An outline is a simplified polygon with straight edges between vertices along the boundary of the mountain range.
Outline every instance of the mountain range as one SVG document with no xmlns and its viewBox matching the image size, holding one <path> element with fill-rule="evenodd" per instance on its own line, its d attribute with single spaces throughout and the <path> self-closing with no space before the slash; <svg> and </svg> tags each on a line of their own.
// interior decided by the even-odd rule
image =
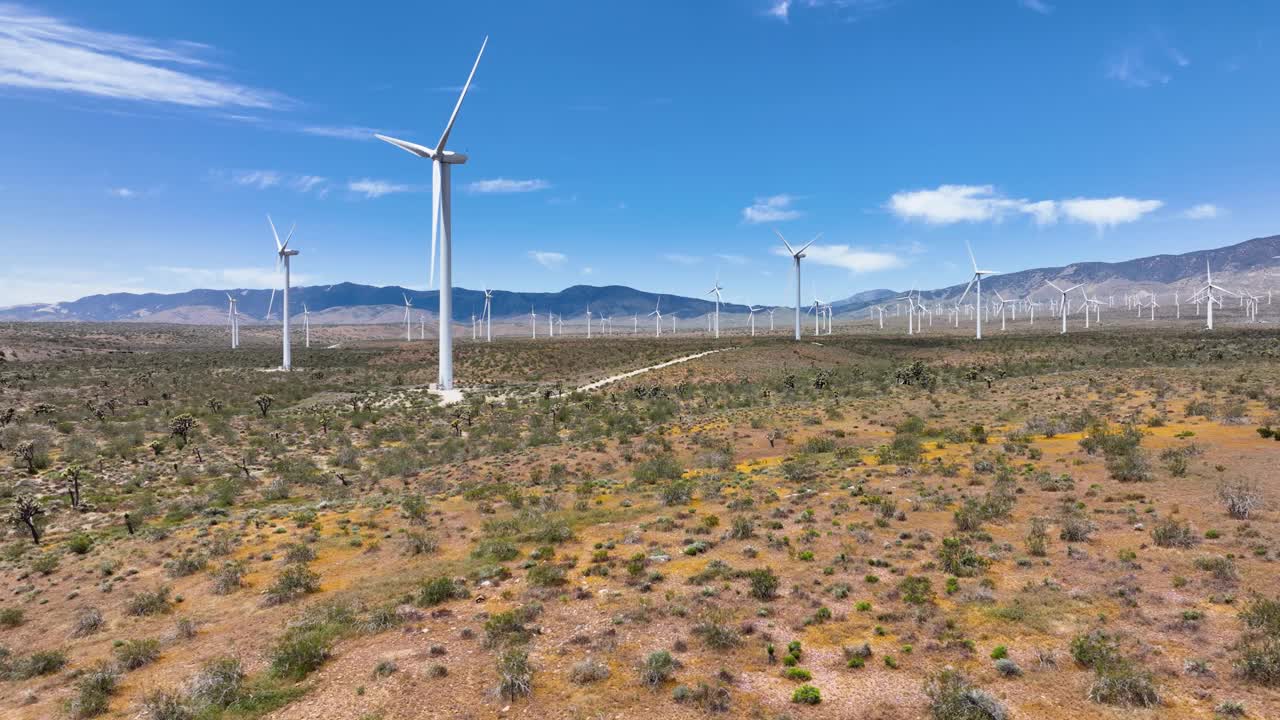
<svg viewBox="0 0 1280 720">
<path fill-rule="evenodd" d="M 1229 246 L 1174 255 L 1156 255 L 1119 262 L 1082 262 L 1060 267 L 1037 268 L 989 276 L 983 282 L 984 291 L 1010 299 L 1052 294 L 1046 283 L 1051 280 L 1061 285 L 1084 284 L 1091 295 L 1115 295 L 1127 292 L 1171 293 L 1178 290 L 1186 295 L 1203 284 L 1206 262 L 1213 270 L 1215 283 L 1231 288 L 1266 292 L 1266 286 L 1280 280 L 1280 235 L 1252 239 Z M 0 307 L 1 321 L 161 322 L 166 323 L 211 324 L 226 322 L 228 293 L 237 299 L 242 323 L 278 321 L 280 297 L 270 289 L 200 289 L 177 293 L 120 293 L 93 295 L 67 302 Z M 628 315 L 648 316 L 660 299 L 662 314 L 686 319 L 700 317 L 714 308 L 712 300 L 653 293 L 619 285 L 603 286 L 576 285 L 551 294 L 493 290 L 492 317 L 521 320 L 532 310 L 544 319 L 547 312 L 579 319 L 590 306 L 593 315 L 623 318 Z M 423 313 L 434 322 L 439 293 L 392 286 L 379 287 L 341 282 L 330 286 L 306 286 L 291 288 L 292 313 L 299 314 L 304 302 L 316 324 L 378 324 L 403 322 L 405 296 L 411 301 L 416 318 Z M 877 289 L 862 291 L 833 303 L 837 312 L 856 311 L 904 294 L 901 290 Z M 454 288 L 454 321 L 463 322 L 483 310 L 484 291 Z M 954 301 L 964 293 L 967 282 L 919 292 L 924 300 Z M 729 315 L 746 315 L 748 306 L 724 303 L 720 310 Z"/>
</svg>

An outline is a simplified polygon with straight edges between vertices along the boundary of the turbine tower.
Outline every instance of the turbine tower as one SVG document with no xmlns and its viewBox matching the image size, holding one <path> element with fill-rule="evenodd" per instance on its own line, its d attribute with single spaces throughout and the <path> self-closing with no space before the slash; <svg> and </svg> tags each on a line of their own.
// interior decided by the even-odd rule
<svg viewBox="0 0 1280 720">
<path fill-rule="evenodd" d="M 303 307 L 304 311 L 303 315 L 304 333 L 304 339 L 305 347 L 309 349 L 310 347 L 310 336 L 309 315 L 309 311 L 306 304 L 303 302 Z"/>
<path fill-rule="evenodd" d="M 284 242 L 281 242 L 273 222 L 268 214 L 267 218 L 275 241 L 277 253 L 277 269 L 282 263 L 284 272 L 284 283 L 282 297 L 282 316 L 283 320 L 282 333 L 282 369 L 291 370 L 291 356 L 289 310 L 290 270 L 290 258 L 299 254 L 297 250 L 289 249 L 288 245 L 296 229 L 296 222 L 291 228 Z"/>
<path fill-rule="evenodd" d="M 411 341 L 411 310 L 412 304 L 406 293 L 402 293 L 405 311 L 404 317 L 406 326 L 406 341 Z"/>
<path fill-rule="evenodd" d="M 492 291 L 486 288 L 484 291 L 484 302 L 483 319 L 485 326 L 486 342 L 491 342 L 491 309 Z"/>
<path fill-rule="evenodd" d="M 720 325 L 719 321 L 721 297 L 721 290 L 724 288 L 720 285 L 717 272 L 717 277 L 714 286 L 707 294 L 715 294 L 714 331 L 714 336 L 717 340 L 720 336 Z"/>
<path fill-rule="evenodd" d="M 795 280 L 794 340 L 800 341 L 802 336 L 801 329 L 801 261 L 805 256 L 804 251 L 821 237 L 821 232 L 798 250 L 794 249 L 777 229 L 773 230 L 782 241 L 793 261 Z"/>
<path fill-rule="evenodd" d="M 979 269 L 970 244 L 966 240 L 966 248 L 970 256 L 973 269 L 973 276 L 957 304 L 962 303 L 967 295 L 970 288 L 976 287 L 975 315 L 976 319 L 976 339 L 982 340 L 982 313 L 981 280 L 986 275 L 998 274 L 998 271 L 983 270 Z"/>
<path fill-rule="evenodd" d="M 439 310 L 439 375 L 437 387 L 441 390 L 453 390 L 451 252 L 451 166 L 467 162 L 467 155 L 446 150 L 446 145 L 487 43 L 486 36 L 442 135 L 434 149 L 410 142 L 378 134 L 375 137 L 432 162 L 432 237 L 430 282 L 434 281 L 437 239 L 439 235 L 440 273 Z"/>
<path fill-rule="evenodd" d="M 231 349 L 235 349 L 239 347 L 238 326 L 238 315 L 236 309 L 236 301 L 228 292 L 227 297 L 229 303 L 228 316 Z"/>
</svg>

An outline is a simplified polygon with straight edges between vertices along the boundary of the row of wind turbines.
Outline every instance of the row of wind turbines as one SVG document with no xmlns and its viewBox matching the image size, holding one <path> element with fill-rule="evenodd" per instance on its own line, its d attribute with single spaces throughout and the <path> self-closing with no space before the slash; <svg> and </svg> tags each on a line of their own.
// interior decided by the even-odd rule
<svg viewBox="0 0 1280 720">
<path fill-rule="evenodd" d="M 447 123 L 434 148 L 380 134 L 374 137 L 432 163 L 431 240 L 429 283 L 434 285 L 439 251 L 439 362 L 437 390 L 453 391 L 453 334 L 449 329 L 453 315 L 452 280 L 451 167 L 467 163 L 468 156 L 447 149 L 448 141 L 488 43 L 485 37 Z M 971 247 L 966 243 L 974 273 L 963 294 L 949 310 L 953 324 L 958 327 L 961 312 L 975 320 L 975 338 L 982 339 L 983 316 L 998 312 L 1002 328 L 1006 327 L 1006 309 L 1015 316 L 1019 307 L 1026 308 L 1032 323 L 1038 302 L 1027 299 L 1009 301 L 996 292 L 996 300 L 983 306 L 982 279 L 997 272 L 979 268 Z M 282 318 L 282 370 L 292 369 L 289 301 L 291 261 L 300 252 L 288 246 L 296 229 L 296 223 L 282 242 L 269 215 L 268 222 L 275 242 L 277 269 L 283 269 Z M 1100 319 L 1102 302 L 1078 285 L 1066 288 L 1047 282 L 1061 297 L 1050 305 L 1050 312 L 1061 318 L 1061 332 L 1067 332 L 1067 317 L 1073 312 L 1068 294 L 1079 289 L 1083 300 L 1076 310 L 1083 311 L 1087 328 L 1091 318 Z M 1206 265 L 1206 282 L 1186 302 L 1206 305 L 1208 330 L 1213 328 L 1214 306 L 1221 308 L 1224 296 L 1237 296 L 1243 305 L 1247 297 L 1254 318 L 1259 297 L 1233 292 L 1215 284 Z M 792 261 L 795 290 L 793 337 L 802 340 L 801 262 L 822 233 L 797 249 L 775 229 Z M 908 335 L 923 329 L 925 318 L 930 323 L 944 308 L 925 306 L 918 291 L 913 290 L 896 300 L 908 303 Z M 815 298 L 805 312 L 814 316 L 814 335 L 831 334 L 834 307 Z M 477 340 L 482 326 L 485 340 L 492 341 L 492 291 L 485 289 L 482 316 L 472 318 L 472 337 Z M 707 294 L 714 296 L 714 311 L 707 314 L 708 332 L 719 339 L 722 286 L 718 278 Z M 239 348 L 239 316 L 236 299 L 228 294 L 231 347 Z M 774 312 L 779 308 L 763 308 L 752 305 L 748 307 L 750 332 L 755 335 L 755 314 L 768 311 L 772 332 Z M 406 340 L 412 341 L 412 301 L 404 295 Z M 648 316 L 654 318 L 656 336 L 662 336 L 661 296 Z M 310 347 L 309 310 L 303 305 L 303 322 L 306 347 Z M 563 317 L 555 318 L 548 312 L 548 336 L 554 337 L 557 319 L 563 334 Z M 884 327 L 884 304 L 870 308 L 868 313 L 877 314 L 880 327 Z M 600 316 L 601 328 L 607 334 L 613 333 L 612 317 Z M 1148 308 L 1153 316 L 1158 304 L 1153 296 L 1144 306 L 1138 298 L 1138 309 Z M 531 335 L 537 336 L 537 312 L 530 308 Z M 587 308 L 587 336 L 591 336 L 592 310 Z M 639 315 L 633 316 L 633 333 L 639 333 Z M 975 303 L 964 306 L 970 290 L 974 291 Z M 420 317 L 420 336 L 425 339 L 425 319 Z M 677 315 L 669 314 L 674 332 Z"/>
</svg>

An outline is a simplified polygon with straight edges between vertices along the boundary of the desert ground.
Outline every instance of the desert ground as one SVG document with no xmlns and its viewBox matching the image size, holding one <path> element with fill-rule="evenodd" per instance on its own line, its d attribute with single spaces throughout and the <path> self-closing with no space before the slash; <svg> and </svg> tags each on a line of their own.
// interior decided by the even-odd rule
<svg viewBox="0 0 1280 720">
<path fill-rule="evenodd" d="M 435 343 L 392 341 L 369 329 L 321 328 L 311 350 L 295 345 L 295 372 L 278 372 L 278 335 L 257 327 L 231 352 L 221 328 L 155 325 L 17 324 L 0 327 L 0 490 L 9 520 L 0 549 L 0 716 L 11 718 L 288 719 L 509 718 L 932 718 L 944 720 L 1280 717 L 1280 511 L 1280 332 L 1268 324 L 1200 327 L 1132 319 L 1060 337 L 1049 319 L 975 340 L 943 323 L 913 338 L 865 322 L 796 344 L 780 332 L 751 338 L 739 327 L 718 341 L 701 334 L 497 339 L 490 345 L 459 337 L 455 371 L 466 400 L 443 407 L 426 387 L 435 377 Z M 579 392 L 597 380 L 711 350 L 721 351 Z"/>
</svg>

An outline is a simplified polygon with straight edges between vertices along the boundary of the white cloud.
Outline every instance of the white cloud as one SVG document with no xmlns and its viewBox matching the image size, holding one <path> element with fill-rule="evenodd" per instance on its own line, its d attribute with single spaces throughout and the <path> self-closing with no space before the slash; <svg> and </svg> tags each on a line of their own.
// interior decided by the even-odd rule
<svg viewBox="0 0 1280 720">
<path fill-rule="evenodd" d="M 765 11 L 765 15 L 785 22 L 789 22 L 789 13 L 791 4 L 791 0 L 774 0 Z"/>
<path fill-rule="evenodd" d="M 806 250 L 806 261 L 822 265 L 840 268 L 856 273 L 872 272 L 900 267 L 904 264 L 899 257 L 891 253 L 872 251 L 851 247 L 846 244 L 815 245 Z M 783 247 L 773 247 L 772 253 L 781 257 L 791 257 Z"/>
<path fill-rule="evenodd" d="M 1019 5 L 1027 9 L 1043 14 L 1049 14 L 1054 10 L 1053 6 L 1042 0 L 1018 0 Z"/>
<path fill-rule="evenodd" d="M 689 266 L 697 264 L 701 262 L 701 258 L 694 256 L 678 253 L 666 253 L 661 258 L 673 263 Z"/>
<path fill-rule="evenodd" d="M 267 170 L 254 170 L 236 173 L 232 178 L 233 182 L 239 185 L 261 189 L 265 189 L 279 185 L 282 180 L 282 176 L 279 172 Z"/>
<path fill-rule="evenodd" d="M 288 104 L 288 100 L 275 93 L 193 74 L 193 69 L 206 69 L 208 65 L 195 54 L 208 47 L 190 42 L 163 43 L 143 38 L 89 29 L 12 4 L 0 4 L 0 85 L 89 95 L 116 99 L 165 103 L 202 108 L 236 107 L 249 108 L 275 108 Z"/>
<path fill-rule="evenodd" d="M 586 266 L 581 269 L 581 275 L 592 275 L 594 272 L 594 268 L 590 267 L 591 266 Z"/>
<path fill-rule="evenodd" d="M 1031 217 L 1037 225 L 1054 224 L 1061 218 L 1102 228 L 1135 221 L 1163 206 L 1160 200 L 1144 200 L 1125 197 L 1097 198 L 1079 197 L 1060 201 L 1011 198 L 1000 193 L 991 185 L 942 185 L 935 189 L 912 190 L 895 193 L 886 204 L 890 212 L 905 220 L 915 220 L 937 225 L 944 225 L 965 222 L 1000 222 L 1013 213 Z"/>
<path fill-rule="evenodd" d="M 377 129 L 360 126 L 305 126 L 300 129 L 302 133 L 321 137 L 360 141 L 373 139 Z"/>
<path fill-rule="evenodd" d="M 318 189 L 322 196 L 327 190 L 327 178 L 321 176 L 309 175 L 302 175 L 294 178 L 290 181 L 290 185 L 296 190 L 303 193 L 307 193 Z"/>
<path fill-rule="evenodd" d="M 550 183 L 542 179 L 534 179 L 518 180 L 503 178 L 496 178 L 477 181 L 467 184 L 468 192 L 485 194 L 492 193 L 522 193 L 543 190 L 550 187 Z"/>
<path fill-rule="evenodd" d="M 134 190 L 127 187 L 118 187 L 109 189 L 108 192 L 111 196 L 124 199 L 136 197 L 138 193 Z"/>
<path fill-rule="evenodd" d="M 1217 217 L 1222 214 L 1222 210 L 1215 205 L 1206 203 L 1196 205 L 1188 209 L 1181 214 L 1184 218 L 1196 220 L 1205 219 L 1212 219 Z"/>
<path fill-rule="evenodd" d="M 758 197 L 751 206 L 743 209 L 742 213 L 743 221 L 752 224 L 786 221 L 800 217 L 802 213 L 793 207 L 794 197 L 786 193 L 767 197 Z"/>
<path fill-rule="evenodd" d="M 1062 201 L 1060 205 L 1063 215 L 1074 221 L 1095 225 L 1099 230 L 1119 224 L 1137 221 L 1145 215 L 1158 209 L 1163 206 L 1163 202 L 1158 200 L 1142 200 L 1120 196 L 1109 198 L 1076 198 Z"/>
<path fill-rule="evenodd" d="M 528 256 L 547 269 L 554 270 L 560 269 L 567 261 L 567 257 L 564 253 L 545 251 L 535 251 L 528 251 Z"/>
<path fill-rule="evenodd" d="M 353 193 L 362 194 L 367 198 L 378 198 L 390 194 L 412 192 L 413 188 L 409 185 L 393 183 L 388 181 L 366 178 L 348 182 L 347 189 Z"/>
<path fill-rule="evenodd" d="M 729 263 L 739 265 L 746 264 L 748 261 L 746 257 L 737 254 L 717 253 L 714 255 L 719 259 Z"/>
</svg>

